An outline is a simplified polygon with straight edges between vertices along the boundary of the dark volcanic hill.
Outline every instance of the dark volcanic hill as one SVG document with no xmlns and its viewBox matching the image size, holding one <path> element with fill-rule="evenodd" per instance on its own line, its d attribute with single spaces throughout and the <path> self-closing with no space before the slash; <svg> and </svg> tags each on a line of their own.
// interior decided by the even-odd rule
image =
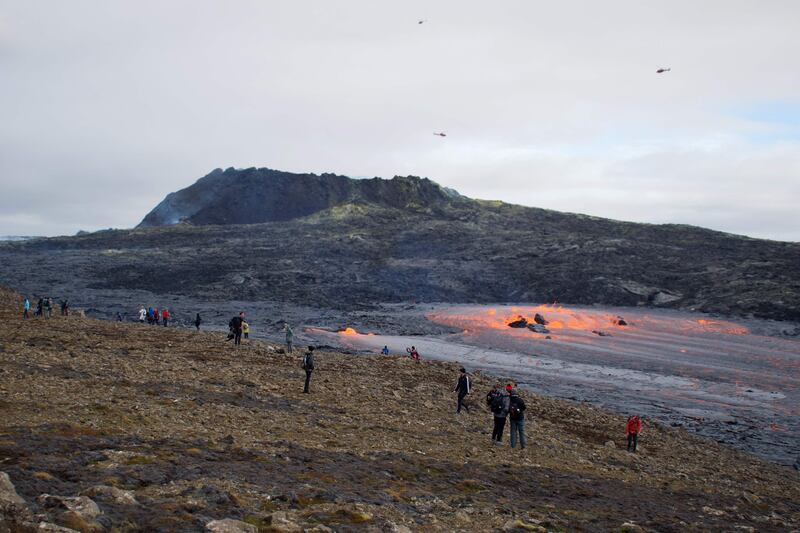
<svg viewBox="0 0 800 533">
<path fill-rule="evenodd" d="M 344 204 L 358 204 L 400 209 L 422 207 L 437 211 L 453 202 L 464 201 L 457 193 L 443 188 L 430 180 L 410 177 L 398 177 L 388 180 L 378 178 L 359 180 L 332 174 L 296 174 L 268 169 L 253 168 L 242 170 L 229 169 L 225 170 L 217 169 L 187 188 L 170 194 L 144 218 L 137 227 L 150 227 L 173 224 L 184 221 L 197 225 L 226 224 L 247 224 L 291 220 Z"/>
<path fill-rule="evenodd" d="M 0 244 L 0 282 L 31 292 L 122 289 L 221 300 L 274 300 L 322 307 L 355 308 L 381 302 L 417 301 L 482 302 L 559 302 L 579 304 L 650 305 L 800 321 L 800 244 L 745 238 L 691 226 L 638 224 L 465 198 L 426 179 L 413 177 L 361 180 L 331 175 L 296 175 L 263 169 L 231 170 L 213 172 L 188 188 L 170 195 L 133 230 L 103 231 L 87 235 Z"/>
</svg>

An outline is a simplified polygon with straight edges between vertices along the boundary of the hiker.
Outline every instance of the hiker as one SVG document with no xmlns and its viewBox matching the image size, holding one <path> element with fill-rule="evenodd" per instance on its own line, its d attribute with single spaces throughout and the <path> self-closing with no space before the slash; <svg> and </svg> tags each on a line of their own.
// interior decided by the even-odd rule
<svg viewBox="0 0 800 533">
<path fill-rule="evenodd" d="M 242 323 L 242 330 L 244 337 L 244 339 L 249 339 L 250 328 L 248 323 L 244 320 Z"/>
<path fill-rule="evenodd" d="M 27 297 L 24 299 L 23 306 L 23 318 L 25 319 L 29 318 L 30 305 L 30 301 Z"/>
<path fill-rule="evenodd" d="M 197 331 L 199 332 L 200 330 L 200 326 L 202 322 L 202 321 L 201 317 L 199 313 L 197 313 L 196 316 L 194 323 Z"/>
<path fill-rule="evenodd" d="M 147 310 L 143 307 L 141 307 L 139 311 L 139 319 L 140 323 L 144 323 L 145 320 L 147 316 Z"/>
<path fill-rule="evenodd" d="M 158 308 L 154 308 L 153 317 L 153 324 L 155 325 L 159 325 L 160 323 L 161 316 L 160 312 Z"/>
<path fill-rule="evenodd" d="M 67 306 L 68 304 L 66 299 L 62 299 L 60 303 L 60 312 L 62 316 L 67 316 Z"/>
<path fill-rule="evenodd" d="M 118 322 L 122 322 L 123 320 L 123 318 L 120 312 L 118 310 L 116 313 L 115 320 Z"/>
<path fill-rule="evenodd" d="M 526 408 L 525 403 L 519 395 L 515 388 L 510 391 L 510 406 L 509 410 L 510 428 L 510 443 L 512 448 L 515 448 L 516 440 L 518 434 L 521 449 L 525 449 L 526 444 L 524 426 L 524 412 Z"/>
<path fill-rule="evenodd" d="M 458 392 L 457 401 L 457 409 L 456 414 L 460 414 L 462 407 L 469 412 L 469 407 L 464 402 L 464 398 L 471 392 L 471 386 L 470 379 L 463 366 L 460 370 L 460 374 L 454 392 Z"/>
<path fill-rule="evenodd" d="M 381 354 L 387 356 L 389 355 L 389 350 L 387 345 L 385 345 L 381 351 Z"/>
<path fill-rule="evenodd" d="M 637 445 L 638 435 L 641 431 L 642 425 L 641 419 L 637 415 L 633 415 L 627 421 L 625 429 L 627 436 L 627 451 L 635 453 Z"/>
<path fill-rule="evenodd" d="M 147 314 L 147 320 L 148 324 L 152 325 L 153 323 L 153 321 L 154 311 L 152 307 L 148 307 Z"/>
<path fill-rule="evenodd" d="M 314 346 L 308 346 L 308 351 L 305 353 L 302 364 L 302 368 L 305 370 L 306 376 L 304 388 L 304 393 L 309 393 L 309 385 L 312 373 L 314 369 L 314 361 L 313 356 Z"/>
<path fill-rule="evenodd" d="M 287 322 L 284 326 L 285 334 L 285 339 L 287 347 L 287 354 L 293 354 L 293 332 L 289 324 Z"/>
<path fill-rule="evenodd" d="M 499 390 L 492 398 L 491 409 L 493 414 L 494 426 L 492 434 L 492 441 L 496 444 L 501 444 L 503 433 L 510 406 L 510 400 L 509 393 L 513 388 L 510 384 L 506 386 L 506 394 Z"/>
<path fill-rule="evenodd" d="M 68 299 L 65 299 L 64 302 L 64 314 L 65 316 L 69 316 L 70 308 L 70 303 Z"/>
<path fill-rule="evenodd" d="M 52 300 L 50 297 L 46 297 L 44 301 L 44 308 L 45 318 L 51 318 L 52 314 L 52 304 L 53 306 Z"/>
<path fill-rule="evenodd" d="M 242 325 L 244 321 L 244 312 L 240 312 L 239 316 L 234 316 L 229 323 L 230 333 L 227 340 L 234 339 L 234 345 L 239 346 L 241 343 L 242 329 Z"/>
<path fill-rule="evenodd" d="M 412 360 L 419 361 L 420 357 L 418 352 L 414 345 L 410 348 L 407 347 L 406 350 Z"/>
<path fill-rule="evenodd" d="M 42 316 L 43 312 L 43 298 L 39 298 L 37 305 L 36 312 L 35 310 L 34 316 Z"/>
<path fill-rule="evenodd" d="M 166 307 L 162 312 L 162 316 L 164 328 L 168 326 L 168 322 L 170 318 L 170 314 L 168 309 Z"/>
</svg>

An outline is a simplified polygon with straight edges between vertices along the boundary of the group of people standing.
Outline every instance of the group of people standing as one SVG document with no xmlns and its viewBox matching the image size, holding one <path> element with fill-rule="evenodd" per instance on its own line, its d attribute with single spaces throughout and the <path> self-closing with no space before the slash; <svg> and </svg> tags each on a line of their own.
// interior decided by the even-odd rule
<svg viewBox="0 0 800 533">
<path fill-rule="evenodd" d="M 493 421 L 493 427 L 491 439 L 493 444 L 500 445 L 507 420 L 510 421 L 510 445 L 514 449 L 518 441 L 521 449 L 526 448 L 525 425 L 525 417 L 526 405 L 515 387 L 510 383 L 503 387 L 497 384 L 486 394 L 486 403 L 492 413 Z M 471 379 L 465 368 L 462 367 L 454 390 L 457 394 L 457 403 L 456 414 L 460 414 L 463 409 L 469 412 L 469 406 L 465 403 L 465 399 L 472 391 L 472 384 Z M 633 415 L 628 420 L 625 428 L 628 444 L 627 450 L 632 453 L 636 452 L 637 441 L 642 429 L 642 422 L 639 416 Z"/>
<path fill-rule="evenodd" d="M 151 307 L 146 308 L 142 306 L 138 313 L 139 322 L 143 323 L 146 322 L 151 325 L 158 325 L 163 324 L 164 327 L 168 326 L 171 316 L 169 310 L 165 308 L 161 310 L 157 308 Z"/>
<path fill-rule="evenodd" d="M 31 314 L 31 305 L 30 300 L 26 297 L 23 302 L 23 318 L 27 319 L 33 316 L 41 316 L 47 319 L 51 318 L 55 305 L 51 297 L 43 297 L 39 298 L 35 309 Z M 59 305 L 61 314 L 63 316 L 69 315 L 69 301 L 66 299 L 62 299 Z"/>
</svg>

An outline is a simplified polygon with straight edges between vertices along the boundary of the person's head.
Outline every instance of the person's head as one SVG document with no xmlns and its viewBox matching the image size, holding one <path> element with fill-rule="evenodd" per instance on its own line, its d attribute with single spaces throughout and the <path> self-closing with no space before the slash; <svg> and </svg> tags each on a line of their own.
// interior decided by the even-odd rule
<svg viewBox="0 0 800 533">
<path fill-rule="evenodd" d="M 465 368 L 461 367 L 463 368 L 459 368 L 461 369 L 459 370 L 461 374 L 465 374 L 466 372 Z"/>
<path fill-rule="evenodd" d="M 314 350 L 314 346 L 309 346 L 307 347 L 309 352 L 313 352 Z"/>
<path fill-rule="evenodd" d="M 242 310 L 239 314 L 240 317 L 243 318 L 244 318 L 245 314 Z"/>
<path fill-rule="evenodd" d="M 513 390 L 513 385 L 511 384 L 507 384 L 505 388 L 505 390 L 509 393 L 511 393 Z"/>
<path fill-rule="evenodd" d="M 411 349 L 414 350 L 416 350 L 415 346 L 412 345 Z"/>
</svg>

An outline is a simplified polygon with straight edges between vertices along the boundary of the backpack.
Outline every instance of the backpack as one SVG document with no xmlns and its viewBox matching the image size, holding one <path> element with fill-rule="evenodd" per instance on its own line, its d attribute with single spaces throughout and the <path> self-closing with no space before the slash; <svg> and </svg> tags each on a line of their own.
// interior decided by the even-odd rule
<svg viewBox="0 0 800 533">
<path fill-rule="evenodd" d="M 501 394 L 496 394 L 492 399 L 490 405 L 491 409 L 494 414 L 501 414 L 504 409 L 504 396 Z"/>
<path fill-rule="evenodd" d="M 512 420 L 518 420 L 520 419 L 522 414 L 522 410 L 520 409 L 518 404 L 514 403 L 512 403 L 510 407 L 509 413 Z"/>
</svg>

